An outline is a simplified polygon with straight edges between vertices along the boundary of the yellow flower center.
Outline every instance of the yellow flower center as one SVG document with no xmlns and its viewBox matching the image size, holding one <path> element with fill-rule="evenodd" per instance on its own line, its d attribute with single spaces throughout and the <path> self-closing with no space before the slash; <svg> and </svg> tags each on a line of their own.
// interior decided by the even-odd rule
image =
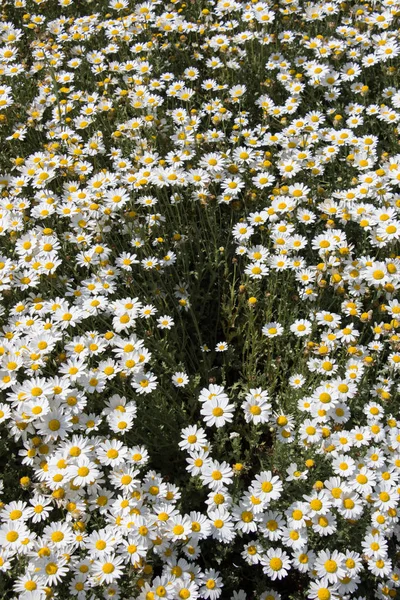
<svg viewBox="0 0 400 600">
<path fill-rule="evenodd" d="M 106 574 L 111 574 L 115 569 L 114 565 L 112 563 L 108 562 L 102 566 L 102 571 Z"/>
<path fill-rule="evenodd" d="M 273 557 L 275 558 L 270 559 L 269 563 L 270 567 L 273 571 L 278 571 L 282 569 L 283 563 L 281 559 L 277 557 Z"/>
</svg>

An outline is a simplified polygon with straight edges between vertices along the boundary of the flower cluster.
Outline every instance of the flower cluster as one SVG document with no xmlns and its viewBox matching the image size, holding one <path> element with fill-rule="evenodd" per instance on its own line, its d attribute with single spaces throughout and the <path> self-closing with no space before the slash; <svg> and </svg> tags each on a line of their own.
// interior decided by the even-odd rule
<svg viewBox="0 0 400 600">
<path fill-rule="evenodd" d="M 0 14 L 0 130 L 4 148 L 0 156 L 0 574 L 0 595 L 22 600 L 91 599 L 145 600 L 232 599 L 382 600 L 399 597 L 400 415 L 398 403 L 400 358 L 400 173 L 399 0 L 331 2 L 205 0 L 201 2 L 108 0 L 9 0 Z"/>
</svg>

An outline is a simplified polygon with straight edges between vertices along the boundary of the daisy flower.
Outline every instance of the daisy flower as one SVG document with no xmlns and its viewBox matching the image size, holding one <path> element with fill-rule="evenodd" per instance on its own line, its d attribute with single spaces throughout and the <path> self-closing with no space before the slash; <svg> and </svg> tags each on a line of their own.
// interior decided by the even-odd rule
<svg viewBox="0 0 400 600">
<path fill-rule="evenodd" d="M 292 552 L 292 566 L 302 573 L 310 572 L 313 568 L 316 554 L 311 550 L 309 550 L 307 546 L 303 546 L 303 547 Z"/>
<path fill-rule="evenodd" d="M 68 467 L 68 474 L 73 481 L 74 485 L 79 486 L 91 485 L 96 482 L 100 475 L 100 471 L 97 469 L 96 464 L 91 461 L 86 456 L 82 456 L 77 460 L 77 464 L 72 466 Z"/>
<path fill-rule="evenodd" d="M 116 535 L 112 528 L 105 528 L 93 532 L 85 539 L 85 547 L 91 557 L 97 558 L 101 558 L 113 552 L 116 544 L 120 541 Z"/>
<path fill-rule="evenodd" d="M 252 279 L 261 279 L 261 278 L 269 273 L 269 269 L 265 264 L 260 262 L 261 261 L 257 261 L 253 263 L 250 263 L 245 269 L 245 274 L 250 275 L 248 276 Z"/>
<path fill-rule="evenodd" d="M 321 579 L 322 582 L 326 582 L 328 585 L 337 583 L 339 579 L 343 578 L 345 576 L 344 559 L 344 555 L 336 550 L 331 553 L 329 550 L 325 551 L 323 550 L 318 553 L 314 564 L 314 568 Z"/>
<path fill-rule="evenodd" d="M 206 569 L 202 576 L 202 581 L 203 585 L 200 587 L 199 592 L 205 600 L 206 599 L 215 600 L 220 597 L 222 593 L 223 581 L 221 577 L 219 572 L 213 569 Z"/>
<path fill-rule="evenodd" d="M 225 508 L 219 507 L 211 511 L 207 512 L 211 522 L 211 532 L 212 538 L 216 539 L 221 542 L 225 544 L 229 543 L 235 538 L 236 534 L 234 528 L 234 524 L 230 514 Z"/>
<path fill-rule="evenodd" d="M 300 389 L 304 384 L 306 380 L 306 379 L 303 375 L 299 374 L 293 374 L 289 379 L 289 385 L 294 389 Z"/>
<path fill-rule="evenodd" d="M 290 327 L 290 331 L 296 335 L 298 337 L 303 337 L 309 335 L 311 332 L 312 326 L 311 322 L 305 319 L 299 319 L 294 322 Z"/>
<path fill-rule="evenodd" d="M 186 373 L 182 372 L 176 372 L 172 377 L 172 382 L 175 387 L 185 387 L 189 382 L 189 378 Z"/>
<path fill-rule="evenodd" d="M 193 476 L 199 475 L 203 470 L 209 463 L 211 459 L 209 457 L 209 452 L 205 450 L 202 449 L 198 450 L 190 451 L 190 457 L 186 459 L 187 465 L 186 470 Z"/>
<path fill-rule="evenodd" d="M 308 508 L 306 503 L 297 501 L 290 505 L 285 512 L 288 522 L 291 528 L 297 529 L 301 529 L 305 526 L 308 519 Z"/>
<path fill-rule="evenodd" d="M 23 522 L 17 522 L 11 522 L 3 524 L 0 530 L 0 544 L 3 548 L 5 550 L 13 552 L 20 552 L 23 547 L 23 540 L 29 537 L 30 531 Z"/>
<path fill-rule="evenodd" d="M 174 590 L 174 597 L 179 598 L 183 598 L 187 600 L 195 600 L 199 597 L 198 592 L 198 586 L 191 578 L 190 573 L 184 573 L 182 577 L 176 579 L 173 584 Z"/>
<path fill-rule="evenodd" d="M 282 325 L 276 322 L 269 322 L 264 325 L 262 329 L 262 333 L 269 338 L 273 338 L 282 335 L 284 329 Z"/>
<path fill-rule="evenodd" d="M 113 440 L 111 441 L 107 440 L 100 444 L 96 449 L 96 453 L 99 460 L 102 465 L 111 466 L 115 467 L 127 460 L 128 450 L 121 442 L 117 440 Z"/>
<path fill-rule="evenodd" d="M 326 491 L 319 492 L 314 492 L 311 496 L 304 495 L 303 497 L 304 501 L 308 503 L 308 508 L 310 516 L 312 517 L 326 514 L 329 510 L 332 504 L 331 500 L 330 500 Z"/>
<path fill-rule="evenodd" d="M 163 329 L 171 329 L 174 324 L 173 318 L 167 315 L 163 315 L 165 316 L 162 316 L 157 319 L 158 327 L 158 328 Z"/>
<path fill-rule="evenodd" d="M 251 226 L 247 225 L 244 223 L 239 223 L 233 227 L 232 233 L 235 239 L 239 242 L 243 242 L 247 240 L 252 236 L 254 232 L 254 228 Z"/>
<path fill-rule="evenodd" d="M 184 540 L 190 533 L 192 529 L 191 519 L 187 516 L 181 517 L 180 515 L 176 515 L 171 517 L 168 521 L 167 530 L 173 541 Z"/>
<path fill-rule="evenodd" d="M 380 558 L 376 560 L 372 559 L 368 560 L 367 565 L 368 570 L 376 577 L 388 577 L 393 570 L 392 562 L 390 558 L 384 557 L 385 558 Z"/>
<path fill-rule="evenodd" d="M 291 566 L 291 561 L 288 555 L 283 551 L 279 548 L 270 548 L 265 554 L 260 561 L 263 568 L 263 572 L 274 581 L 274 580 L 279 579 L 286 577 Z"/>
<path fill-rule="evenodd" d="M 92 576 L 98 584 L 108 583 L 106 584 L 112 583 L 115 579 L 119 579 L 123 573 L 122 567 L 123 563 L 123 558 L 119 557 L 114 554 L 109 554 L 103 558 L 95 561 L 92 568 Z"/>
<path fill-rule="evenodd" d="M 179 446 L 182 450 L 195 451 L 199 451 L 208 444 L 204 429 L 200 428 L 195 425 L 191 425 L 181 430 L 181 436 L 182 440 L 179 444 Z"/>
<path fill-rule="evenodd" d="M 311 582 L 308 589 L 308 595 L 307 597 L 311 600 L 337 600 L 339 597 L 338 588 L 338 584 L 330 585 L 322 580 L 317 582 Z"/>
<path fill-rule="evenodd" d="M 19 592 L 19 597 L 28 599 L 32 598 L 33 600 L 35 593 L 37 598 L 45 597 L 46 585 L 46 578 L 43 576 L 27 572 L 23 576 L 16 578 L 13 588 L 14 592 Z"/>
<path fill-rule="evenodd" d="M 223 352 L 227 351 L 229 346 L 228 345 L 226 342 L 218 342 L 215 348 L 216 353 L 217 352 Z"/>
<path fill-rule="evenodd" d="M 288 476 L 285 480 L 289 481 L 306 480 L 308 471 L 307 469 L 303 471 L 299 470 L 298 471 L 297 463 L 291 463 L 287 469 L 286 468 L 286 472 Z"/>
<path fill-rule="evenodd" d="M 43 535 L 46 542 L 49 546 L 62 549 L 67 546 L 70 545 L 73 540 L 73 533 L 71 529 L 70 525 L 59 521 L 45 527 L 43 531 Z"/>
<path fill-rule="evenodd" d="M 124 469 L 111 471 L 110 477 L 110 482 L 118 489 L 122 490 L 126 493 L 132 492 L 138 483 L 136 478 L 140 471 L 125 467 Z"/>
<path fill-rule="evenodd" d="M 361 501 L 359 496 L 353 492 L 345 492 L 341 497 L 341 504 L 337 507 L 338 513 L 346 519 L 353 520 L 358 520 L 364 511 L 364 507 Z"/>
<path fill-rule="evenodd" d="M 258 390 L 252 390 L 247 395 L 241 406 L 244 412 L 246 422 L 252 422 L 255 424 L 268 422 L 271 412 L 271 405 L 268 401 L 268 396 L 267 392 L 258 393 Z"/>
<path fill-rule="evenodd" d="M 211 461 L 202 468 L 201 475 L 201 479 L 204 484 L 208 485 L 212 490 L 216 491 L 229 484 L 233 482 L 233 471 L 231 467 L 225 461 L 221 463 L 215 461 Z"/>
<path fill-rule="evenodd" d="M 135 378 L 131 382 L 133 389 L 140 395 L 145 394 L 149 394 L 156 389 L 157 385 L 158 385 L 156 376 L 152 372 L 142 373 L 135 374 Z"/>
<path fill-rule="evenodd" d="M 316 514 L 312 519 L 312 529 L 322 537 L 326 536 L 331 535 L 337 530 L 337 522 L 336 518 L 333 513 L 328 511 L 323 514 Z"/>
<path fill-rule="evenodd" d="M 386 540 L 382 535 L 378 534 L 373 534 L 371 533 L 366 535 L 364 539 L 361 543 L 362 548 L 365 555 L 369 558 L 376 560 L 380 558 L 386 558 L 388 549 L 388 544 Z"/>
<path fill-rule="evenodd" d="M 189 514 L 191 522 L 191 541 L 196 540 L 206 539 L 210 535 L 211 527 L 210 522 L 207 516 L 199 512 L 193 511 Z"/>
<path fill-rule="evenodd" d="M 123 434 L 131 430 L 134 424 L 134 414 L 125 412 L 124 414 L 119 411 L 111 412 L 107 417 L 107 422 L 110 429 L 113 433 L 118 434 Z"/>
<path fill-rule="evenodd" d="M 204 419 L 205 424 L 210 428 L 214 425 L 218 428 L 223 427 L 227 423 L 233 421 L 234 411 L 234 405 L 229 403 L 229 401 L 227 397 L 220 398 L 216 397 L 207 402 L 204 402 L 200 412 Z"/>
<path fill-rule="evenodd" d="M 66 576 L 69 570 L 67 563 L 66 558 L 54 554 L 46 555 L 39 561 L 37 566 L 38 574 L 46 578 L 46 586 L 52 586 L 60 583 L 62 579 Z"/>
<path fill-rule="evenodd" d="M 276 500 L 280 497 L 283 489 L 282 483 L 278 476 L 274 476 L 270 471 L 263 471 L 256 476 L 252 483 L 252 488 L 255 494 L 260 496 L 262 499 L 267 501 Z"/>
<path fill-rule="evenodd" d="M 53 509 L 51 498 L 46 497 L 41 495 L 36 495 L 29 500 L 30 506 L 27 508 L 26 513 L 28 519 L 32 520 L 33 523 L 36 523 L 47 520 L 50 514 Z"/>
</svg>

